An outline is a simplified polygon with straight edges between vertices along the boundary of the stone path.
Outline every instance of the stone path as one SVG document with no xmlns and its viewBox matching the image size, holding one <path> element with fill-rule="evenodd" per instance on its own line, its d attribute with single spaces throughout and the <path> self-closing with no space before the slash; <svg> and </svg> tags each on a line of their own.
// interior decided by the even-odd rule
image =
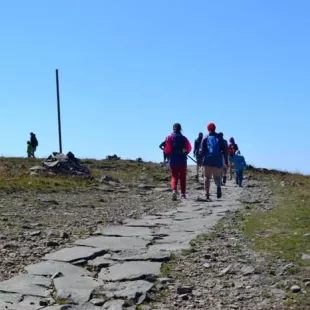
<svg viewBox="0 0 310 310">
<path fill-rule="evenodd" d="M 167 201 L 169 211 L 155 214 L 136 220 L 128 220 L 121 226 L 99 227 L 94 236 L 87 239 L 78 240 L 70 247 L 46 255 L 40 263 L 26 266 L 25 273 L 0 283 L 0 310 L 35 310 L 39 309 L 54 310 L 99 310 L 108 309 L 113 310 L 136 309 L 136 305 L 142 303 L 160 275 L 160 271 L 162 263 L 169 260 L 171 253 L 190 249 L 190 241 L 202 233 L 208 233 L 217 222 L 228 211 L 236 210 L 240 205 L 238 201 L 240 190 L 229 183 L 223 190 L 223 199 L 206 202 L 197 198 L 199 194 L 203 194 L 202 187 L 200 183 L 190 182 L 188 199 L 178 203 Z"/>
</svg>

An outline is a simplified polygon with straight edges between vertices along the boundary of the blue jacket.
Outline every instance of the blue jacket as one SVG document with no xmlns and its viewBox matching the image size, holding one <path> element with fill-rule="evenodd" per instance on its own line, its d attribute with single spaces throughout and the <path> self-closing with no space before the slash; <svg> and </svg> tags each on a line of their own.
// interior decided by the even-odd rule
<svg viewBox="0 0 310 310">
<path fill-rule="evenodd" d="M 226 166 L 228 163 L 228 150 L 223 139 L 219 134 L 215 133 L 210 133 L 210 135 L 205 136 L 203 139 L 201 143 L 200 152 L 203 158 L 203 165 L 205 166 L 221 168 L 223 167 L 223 161 L 224 159 Z"/>
<path fill-rule="evenodd" d="M 235 170 L 244 170 L 246 168 L 246 164 L 244 156 L 241 155 L 239 151 L 238 150 L 232 159 L 234 166 L 235 166 Z"/>
</svg>

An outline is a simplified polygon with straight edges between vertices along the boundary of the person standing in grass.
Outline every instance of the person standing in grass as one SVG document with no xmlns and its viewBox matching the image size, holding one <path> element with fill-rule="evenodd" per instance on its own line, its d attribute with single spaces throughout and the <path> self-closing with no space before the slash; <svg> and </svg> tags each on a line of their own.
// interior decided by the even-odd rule
<svg viewBox="0 0 310 310">
<path fill-rule="evenodd" d="M 30 142 L 32 146 L 33 151 L 32 156 L 34 159 L 35 157 L 35 152 L 38 146 L 38 141 L 35 134 L 32 131 L 30 134 Z"/>
<path fill-rule="evenodd" d="M 243 178 L 244 170 L 246 167 L 246 162 L 244 156 L 241 155 L 240 150 L 237 150 L 235 154 L 232 159 L 235 169 L 236 184 L 242 187 Z"/>
<path fill-rule="evenodd" d="M 199 177 L 199 169 L 201 168 L 202 164 L 202 158 L 199 152 L 200 147 L 202 139 L 203 139 L 203 134 L 201 131 L 198 135 L 198 138 L 195 140 L 194 145 L 194 149 L 193 153 L 197 163 L 196 170 L 196 178 L 198 181 Z"/>
<path fill-rule="evenodd" d="M 210 181 L 213 176 L 217 189 L 217 199 L 221 198 L 222 194 L 221 187 L 221 180 L 223 164 L 223 158 L 224 160 L 224 165 L 228 166 L 228 158 L 227 149 L 225 146 L 223 138 L 219 134 L 215 132 L 216 128 L 215 123 L 208 123 L 207 128 L 209 134 L 203 138 L 201 143 L 200 152 L 203 157 L 203 164 L 204 168 L 205 180 L 206 200 L 210 200 Z"/>
<path fill-rule="evenodd" d="M 33 147 L 30 141 L 27 141 L 27 157 L 30 158 L 34 158 L 33 152 L 34 154 Z"/>
<path fill-rule="evenodd" d="M 181 125 L 178 123 L 173 124 L 173 133 L 166 138 L 166 144 L 164 149 L 164 153 L 168 156 L 169 160 L 169 165 L 171 177 L 172 200 L 177 200 L 177 192 L 178 182 L 180 182 L 181 192 L 181 197 L 185 199 L 186 197 L 186 183 L 187 161 L 187 156 L 191 151 L 192 147 L 188 139 L 181 133 L 182 129 Z"/>
</svg>

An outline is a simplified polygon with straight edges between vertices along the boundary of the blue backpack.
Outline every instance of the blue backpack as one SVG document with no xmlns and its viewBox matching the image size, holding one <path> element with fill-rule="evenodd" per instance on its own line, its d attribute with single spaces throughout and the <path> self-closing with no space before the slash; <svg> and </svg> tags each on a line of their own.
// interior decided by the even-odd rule
<svg viewBox="0 0 310 310">
<path fill-rule="evenodd" d="M 208 136 L 206 140 L 206 151 L 207 149 L 206 156 L 209 157 L 222 157 L 220 142 L 220 139 L 218 135 L 210 135 L 212 136 Z"/>
</svg>

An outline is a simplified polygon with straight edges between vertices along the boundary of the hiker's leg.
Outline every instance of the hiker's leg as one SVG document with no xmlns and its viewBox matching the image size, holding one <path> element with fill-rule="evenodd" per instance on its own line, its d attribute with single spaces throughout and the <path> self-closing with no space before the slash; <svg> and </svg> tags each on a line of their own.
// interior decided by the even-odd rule
<svg viewBox="0 0 310 310">
<path fill-rule="evenodd" d="M 212 167 L 205 166 L 204 169 L 204 174 L 205 178 L 204 182 L 206 194 L 208 196 L 210 192 L 210 182 L 212 175 Z"/>
<path fill-rule="evenodd" d="M 235 172 L 236 184 L 239 185 L 239 170 L 235 170 Z"/>
<path fill-rule="evenodd" d="M 225 185 L 226 184 L 227 176 L 227 167 L 224 165 L 222 169 L 222 174 L 223 184 Z"/>
<path fill-rule="evenodd" d="M 239 186 L 241 187 L 242 186 L 243 178 L 243 169 L 242 169 L 240 170 L 239 171 Z"/>
<path fill-rule="evenodd" d="M 180 165 L 179 168 L 180 188 L 181 186 L 181 194 L 184 195 L 186 194 L 186 182 L 187 166 L 185 165 Z"/>
<path fill-rule="evenodd" d="M 219 187 L 221 187 L 221 181 L 222 169 L 217 167 L 211 167 L 214 169 L 212 169 L 214 181 L 216 186 Z"/>
<path fill-rule="evenodd" d="M 178 179 L 178 166 L 176 165 L 172 165 L 170 166 L 171 182 L 171 187 L 172 191 L 177 191 Z"/>
</svg>

